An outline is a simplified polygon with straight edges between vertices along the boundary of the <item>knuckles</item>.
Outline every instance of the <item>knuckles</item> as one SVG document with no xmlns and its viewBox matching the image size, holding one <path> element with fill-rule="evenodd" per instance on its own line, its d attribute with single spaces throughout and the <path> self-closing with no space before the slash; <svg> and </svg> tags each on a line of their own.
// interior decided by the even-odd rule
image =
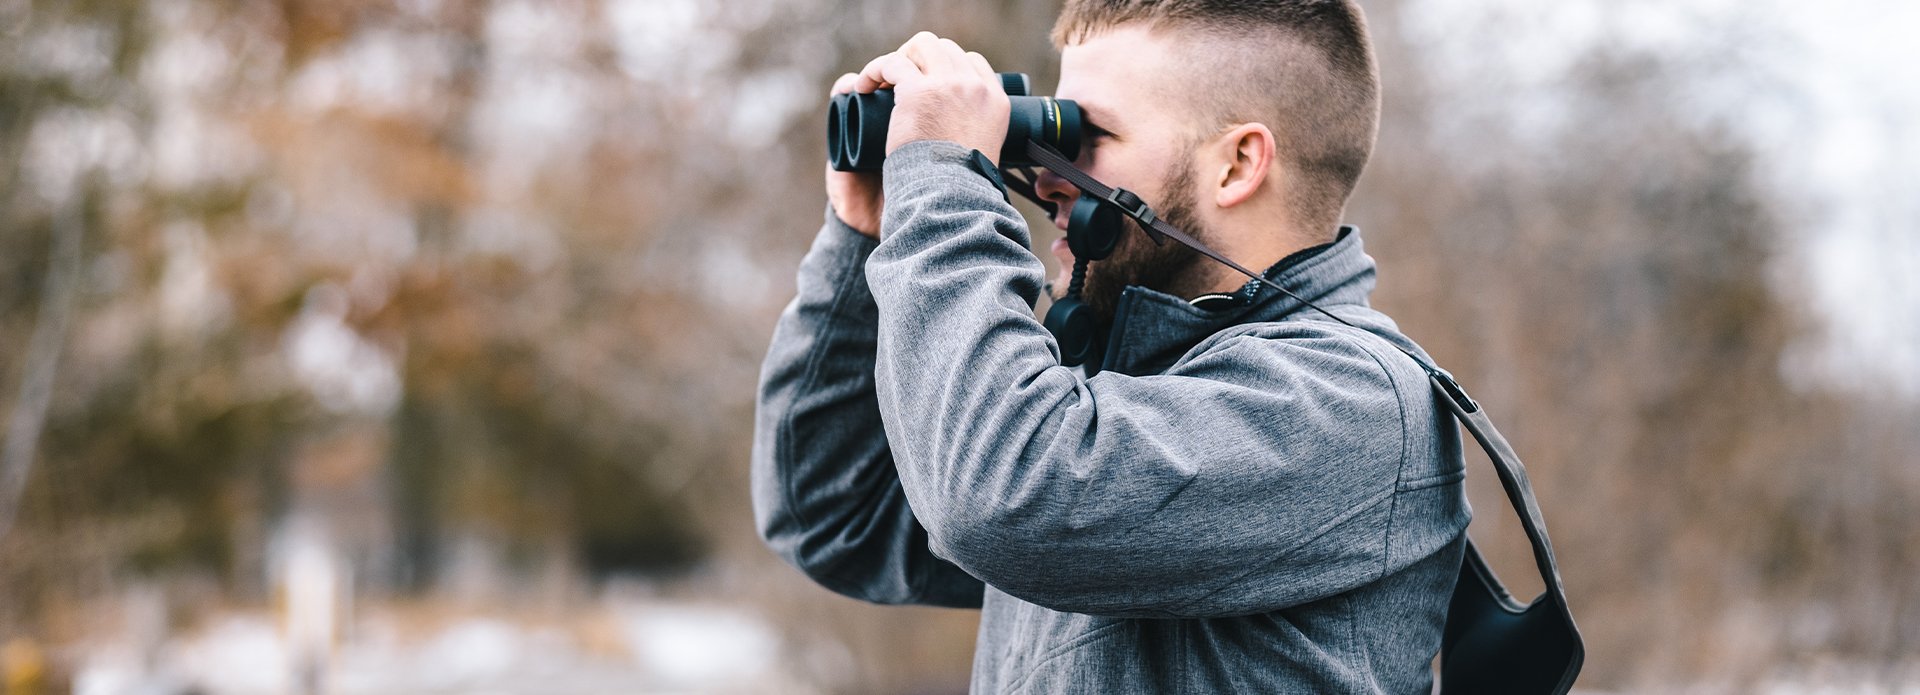
<svg viewBox="0 0 1920 695">
<path fill-rule="evenodd" d="M 1011 103 L 998 79 L 985 77 L 968 67 L 959 69 L 945 68 L 922 74 L 904 84 L 892 85 L 895 95 L 894 127 L 889 136 L 889 148 L 917 139 L 947 139 L 971 146 L 995 147 L 1004 134 Z M 899 58 L 910 60 L 916 55 L 925 57 L 937 53 L 950 53 L 964 62 L 970 59 L 958 44 L 928 32 L 919 32 L 908 40 L 897 53 Z"/>
<path fill-rule="evenodd" d="M 963 108 L 971 110 L 985 110 L 989 113 L 1010 110 L 1009 103 L 998 84 L 988 85 L 978 80 L 944 79 L 929 79 L 895 89 L 900 106 L 911 107 L 919 102 L 944 108 Z"/>
</svg>

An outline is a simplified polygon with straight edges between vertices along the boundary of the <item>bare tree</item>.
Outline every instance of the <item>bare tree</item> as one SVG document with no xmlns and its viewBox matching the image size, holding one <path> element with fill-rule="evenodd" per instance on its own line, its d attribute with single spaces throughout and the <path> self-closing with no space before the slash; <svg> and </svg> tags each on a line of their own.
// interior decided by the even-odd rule
<svg viewBox="0 0 1920 695">
<path fill-rule="evenodd" d="M 5 540 L 16 518 L 21 497 L 31 473 L 41 432 L 45 422 L 78 291 L 81 266 L 84 205 L 77 201 L 65 207 L 50 226 L 52 255 L 42 294 L 39 315 L 24 362 L 25 375 L 8 426 L 4 449 L 0 449 L 0 542 Z"/>
</svg>

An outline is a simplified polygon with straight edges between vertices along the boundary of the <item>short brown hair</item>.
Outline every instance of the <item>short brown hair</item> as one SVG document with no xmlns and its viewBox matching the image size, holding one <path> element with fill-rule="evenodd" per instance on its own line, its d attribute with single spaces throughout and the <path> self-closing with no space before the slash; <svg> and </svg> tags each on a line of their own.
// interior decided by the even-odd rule
<svg viewBox="0 0 1920 695">
<path fill-rule="evenodd" d="M 1199 109 L 1206 128 L 1253 122 L 1266 123 L 1278 139 L 1276 155 L 1301 174 L 1300 185 L 1291 187 L 1287 202 L 1305 225 L 1329 237 L 1371 153 L 1380 117 L 1378 76 L 1363 13 L 1354 0 L 1067 0 L 1052 34 L 1057 48 L 1124 25 L 1141 23 L 1152 29 L 1176 32 L 1198 38 L 1177 80 L 1194 93 L 1179 95 Z"/>
</svg>

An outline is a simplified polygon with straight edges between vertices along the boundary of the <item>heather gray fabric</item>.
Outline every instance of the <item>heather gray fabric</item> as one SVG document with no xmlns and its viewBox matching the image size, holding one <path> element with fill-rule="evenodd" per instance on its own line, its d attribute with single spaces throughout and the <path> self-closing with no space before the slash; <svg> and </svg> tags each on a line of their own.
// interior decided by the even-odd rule
<svg viewBox="0 0 1920 695">
<path fill-rule="evenodd" d="M 1162 293 L 1131 287 L 1122 296 L 1104 371 L 1089 379 L 1059 364 L 1057 346 L 1031 312 L 1044 281 L 1023 221 L 995 188 L 966 165 L 969 152 L 950 142 L 917 142 L 893 152 L 885 166 L 884 242 L 876 244 L 830 218 L 800 268 L 798 295 L 779 321 L 763 372 L 752 464 L 756 522 L 774 551 L 831 590 L 870 601 L 983 608 L 971 688 L 978 693 L 1261 692 L 1426 693 L 1469 519 L 1457 431 L 1420 368 L 1387 343 L 1421 354 L 1387 317 L 1367 307 L 1375 267 L 1351 229 L 1327 250 L 1277 269 L 1268 277 L 1362 328 L 1338 325 L 1268 288 L 1225 310 L 1207 311 Z"/>
</svg>

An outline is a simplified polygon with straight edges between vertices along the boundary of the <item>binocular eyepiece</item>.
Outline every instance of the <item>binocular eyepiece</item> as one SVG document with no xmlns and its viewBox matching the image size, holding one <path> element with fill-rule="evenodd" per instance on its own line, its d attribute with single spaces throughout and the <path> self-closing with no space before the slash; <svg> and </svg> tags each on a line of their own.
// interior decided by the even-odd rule
<svg viewBox="0 0 1920 695">
<path fill-rule="evenodd" d="M 1030 81 L 1025 73 L 1000 73 L 1002 84 L 1011 101 L 1008 132 L 997 161 L 1003 166 L 1029 166 L 1034 164 L 1027 153 L 1029 139 L 1045 142 L 1071 160 L 1077 158 L 1082 136 L 1082 113 L 1074 101 L 1029 95 Z M 892 90 L 878 90 L 870 94 L 836 94 L 830 101 L 827 121 L 828 161 L 835 171 L 876 171 L 882 167 L 894 97 Z"/>
</svg>

